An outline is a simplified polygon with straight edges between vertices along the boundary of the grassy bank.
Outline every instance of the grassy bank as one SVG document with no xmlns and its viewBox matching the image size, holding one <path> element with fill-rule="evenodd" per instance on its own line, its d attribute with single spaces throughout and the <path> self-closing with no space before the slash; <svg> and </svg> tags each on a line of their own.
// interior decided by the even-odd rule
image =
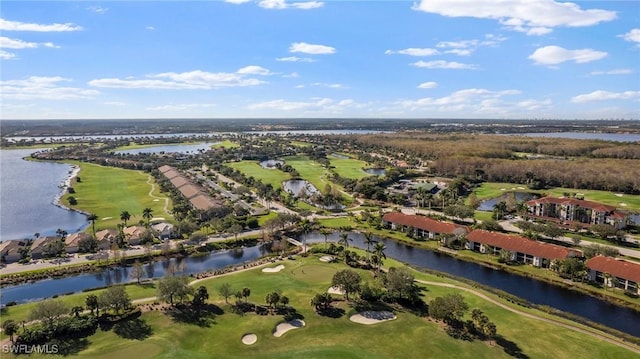
<svg viewBox="0 0 640 359">
<path fill-rule="evenodd" d="M 282 188 L 282 182 L 286 181 L 290 179 L 290 175 L 276 168 L 268 169 L 263 168 L 258 162 L 246 160 L 244 161 L 228 163 L 226 165 L 241 172 L 247 177 L 251 176 L 256 179 L 260 179 L 264 184 L 271 184 L 275 188 Z"/>
</svg>

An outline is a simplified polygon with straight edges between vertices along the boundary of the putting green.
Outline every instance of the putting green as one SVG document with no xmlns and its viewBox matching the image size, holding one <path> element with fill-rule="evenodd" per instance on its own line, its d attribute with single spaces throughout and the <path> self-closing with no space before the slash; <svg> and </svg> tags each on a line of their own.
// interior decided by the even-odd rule
<svg viewBox="0 0 640 359">
<path fill-rule="evenodd" d="M 309 281 L 326 281 L 327 278 L 331 278 L 338 271 L 330 265 L 316 264 L 308 264 L 295 268 L 291 270 L 292 275 L 297 278 L 302 280 Z"/>
</svg>

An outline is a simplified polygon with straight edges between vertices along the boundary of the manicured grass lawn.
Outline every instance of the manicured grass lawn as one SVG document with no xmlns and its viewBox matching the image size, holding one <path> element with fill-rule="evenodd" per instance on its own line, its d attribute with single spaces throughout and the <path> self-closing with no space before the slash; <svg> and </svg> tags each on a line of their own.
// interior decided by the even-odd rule
<svg viewBox="0 0 640 359">
<path fill-rule="evenodd" d="M 335 167 L 334 170 L 336 173 L 342 177 L 352 179 L 358 179 L 371 176 L 362 169 L 367 166 L 367 162 L 351 158 L 339 158 L 332 155 L 328 155 L 327 158 L 330 160 L 331 166 Z"/>
<path fill-rule="evenodd" d="M 237 148 L 241 146 L 237 143 L 233 142 L 230 140 L 224 140 L 224 141 L 214 144 L 210 147 L 215 148 Z"/>
<path fill-rule="evenodd" d="M 242 161 L 238 162 L 227 163 L 228 166 L 238 170 L 245 174 L 247 176 L 252 176 L 256 179 L 261 179 L 262 182 L 266 184 L 271 184 L 275 188 L 282 188 L 282 182 L 286 181 L 290 179 L 290 175 L 278 169 L 265 169 L 258 163 L 254 161 Z"/>
<path fill-rule="evenodd" d="M 298 258 L 281 262 L 286 268 L 279 273 L 264 273 L 259 268 L 222 277 L 208 279 L 196 284 L 205 286 L 210 294 L 209 301 L 224 311 L 203 325 L 174 320 L 165 313 L 156 311 L 146 312 L 140 318 L 153 329 L 148 338 L 141 340 L 122 339 L 112 331 L 99 330 L 87 339 L 87 346 L 76 355 L 81 358 L 192 358 L 310 358 L 511 358 L 502 346 L 477 340 L 471 341 L 458 340 L 447 335 L 442 325 L 404 310 L 395 310 L 398 319 L 369 326 L 353 323 L 348 318 L 356 312 L 338 295 L 333 306 L 344 310 L 344 314 L 336 318 L 318 315 L 309 304 L 310 298 L 317 293 L 325 292 L 330 285 L 331 278 L 336 271 L 346 268 L 343 263 L 322 263 L 317 256 L 313 255 L 308 258 Z M 586 335 L 551 324 L 512 313 L 472 294 L 454 289 L 420 284 L 424 301 L 450 293 L 460 293 L 471 308 L 479 308 L 496 324 L 501 343 L 521 353 L 520 357 L 545 358 L 552 354 L 554 358 L 633 358 L 633 353 Z M 281 315 L 235 314 L 217 293 L 222 283 L 229 283 L 234 291 L 247 287 L 252 291 L 248 301 L 264 305 L 266 294 L 278 289 L 290 299 L 290 304 L 307 324 L 302 328 L 293 330 L 278 338 L 272 335 L 276 325 L 284 320 Z M 416 278 L 432 281 L 451 283 L 456 282 L 427 274 L 415 272 Z M 242 335 L 255 332 L 259 340 L 249 347 L 241 343 Z M 366 282 L 374 281 L 370 271 L 356 270 Z M 520 310 L 548 317 L 547 315 L 527 308 L 516 307 Z M 395 260 L 385 260 L 385 266 L 400 266 Z"/>
<path fill-rule="evenodd" d="M 173 221 L 172 214 L 164 209 L 165 201 L 167 197 L 159 191 L 159 187 L 151 176 L 141 171 L 130 170 L 78 162 L 71 162 L 75 165 L 80 166 L 81 170 L 78 175 L 82 182 L 74 182 L 72 185 L 77 193 L 71 195 L 77 199 L 78 204 L 72 207 L 95 214 L 100 218 L 95 222 L 96 230 L 107 228 L 115 228 L 120 221 L 120 213 L 127 210 L 132 217 L 127 224 L 134 224 L 142 220 L 142 213 L 144 208 L 151 208 L 155 217 Z M 63 204 L 68 205 L 68 193 L 62 199 Z"/>
<path fill-rule="evenodd" d="M 290 165 L 296 169 L 302 178 L 314 185 L 318 190 L 323 191 L 327 183 L 335 186 L 336 185 L 326 180 L 327 170 L 322 165 L 317 162 L 312 160 L 305 156 L 289 156 L 282 159 L 286 162 L 285 163 Z"/>
<path fill-rule="evenodd" d="M 303 147 L 307 147 L 313 145 L 310 143 L 301 141 L 293 140 L 295 141 L 290 141 L 290 144 L 294 146 Z"/>
<path fill-rule="evenodd" d="M 476 220 L 483 221 L 487 221 L 492 220 L 492 216 L 493 212 L 475 210 L 474 213 L 474 217 Z"/>
<path fill-rule="evenodd" d="M 550 196 L 559 197 L 566 193 L 575 193 L 583 195 L 585 200 L 597 202 L 613 206 L 622 209 L 626 209 L 636 211 L 640 210 L 640 195 L 629 195 L 627 194 L 617 195 L 613 192 L 593 190 L 588 190 L 569 188 L 555 188 L 543 190 L 530 190 L 526 185 L 510 183 L 485 182 L 478 188 L 474 190 L 479 200 L 497 197 L 508 191 L 522 191 L 541 194 L 546 194 Z M 626 206 L 622 206 L 623 202 Z"/>
<path fill-rule="evenodd" d="M 317 220 L 317 222 L 323 226 L 331 228 L 337 228 L 350 227 L 355 228 L 357 224 L 349 217 L 338 217 L 336 218 L 332 218 L 326 219 L 322 218 Z"/>
</svg>

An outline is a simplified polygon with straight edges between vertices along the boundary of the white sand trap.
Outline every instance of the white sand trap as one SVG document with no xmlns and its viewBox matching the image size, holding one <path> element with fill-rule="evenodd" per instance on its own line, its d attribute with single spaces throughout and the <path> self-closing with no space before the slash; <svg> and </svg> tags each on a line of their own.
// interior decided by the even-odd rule
<svg viewBox="0 0 640 359">
<path fill-rule="evenodd" d="M 516 188 L 524 190 L 526 188 L 522 187 L 518 187 Z"/>
<path fill-rule="evenodd" d="M 621 193 L 616 193 L 615 196 L 621 197 L 624 195 Z"/>
<path fill-rule="evenodd" d="M 294 319 L 288 322 L 277 324 L 276 331 L 272 334 L 276 337 L 279 337 L 291 330 L 301 328 L 305 326 L 305 322 L 302 320 L 298 319 Z"/>
<path fill-rule="evenodd" d="M 503 191 L 506 191 L 506 188 L 502 188 L 499 190 Z"/>
<path fill-rule="evenodd" d="M 283 265 L 279 265 L 273 268 L 264 268 L 263 267 L 262 272 L 271 273 L 279 272 L 286 267 Z"/>
<path fill-rule="evenodd" d="M 344 295 L 344 292 L 340 289 L 336 287 L 330 287 L 327 291 L 327 293 L 340 295 Z"/>
<path fill-rule="evenodd" d="M 161 200 L 157 199 L 152 200 L 155 202 L 159 202 Z"/>
<path fill-rule="evenodd" d="M 620 203 L 621 206 L 627 206 L 627 204 L 625 203 Z"/>
<path fill-rule="evenodd" d="M 331 262 L 335 260 L 336 259 L 332 256 L 322 256 L 324 257 L 319 257 L 320 261 L 325 262 Z"/>
<path fill-rule="evenodd" d="M 397 318 L 395 314 L 391 312 L 387 311 L 365 311 L 358 314 L 351 316 L 350 319 L 351 321 L 356 323 L 369 325 L 391 320 L 393 320 Z"/>
<path fill-rule="evenodd" d="M 102 220 L 108 220 L 114 218 L 112 217 L 106 217 L 102 218 Z"/>
<path fill-rule="evenodd" d="M 242 337 L 242 343 L 246 345 L 251 345 L 257 342 L 257 335 L 255 334 L 247 334 Z"/>
<path fill-rule="evenodd" d="M 154 217 L 150 220 L 154 221 L 161 220 L 165 220 L 165 218 L 163 217 Z"/>
</svg>

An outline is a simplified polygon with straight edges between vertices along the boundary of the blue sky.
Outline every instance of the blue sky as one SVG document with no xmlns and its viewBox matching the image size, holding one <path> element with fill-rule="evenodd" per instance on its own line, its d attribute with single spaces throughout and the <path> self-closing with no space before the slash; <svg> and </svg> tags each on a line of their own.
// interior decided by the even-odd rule
<svg viewBox="0 0 640 359">
<path fill-rule="evenodd" d="M 223 0 L 217 1 L 145 1 L 65 2 L 3 1 L 0 10 L 1 114 L 4 119 L 95 118 L 238 118 L 303 117 L 560 119 L 640 118 L 640 1 L 587 1 L 577 2 L 509 0 L 346 1 Z"/>
</svg>

